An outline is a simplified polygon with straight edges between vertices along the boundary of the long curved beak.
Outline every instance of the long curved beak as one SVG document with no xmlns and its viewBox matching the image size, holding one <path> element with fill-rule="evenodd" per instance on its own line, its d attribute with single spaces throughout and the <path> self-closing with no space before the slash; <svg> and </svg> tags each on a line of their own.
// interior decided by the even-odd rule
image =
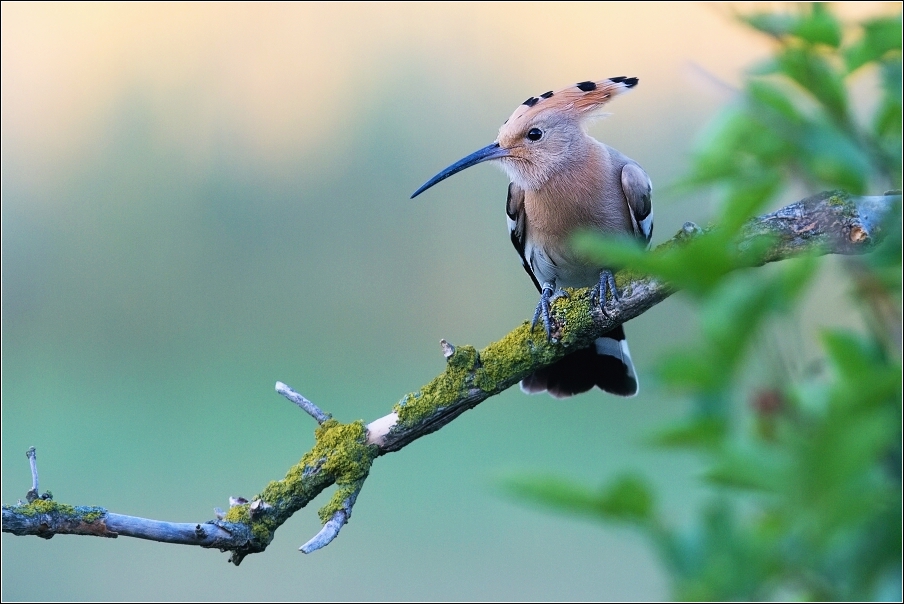
<svg viewBox="0 0 904 604">
<path fill-rule="evenodd" d="M 465 169 L 482 162 L 509 156 L 508 150 L 501 148 L 497 141 L 467 156 L 443 170 L 428 181 L 418 189 L 411 195 L 412 199 L 431 187 L 443 180 Z"/>
</svg>

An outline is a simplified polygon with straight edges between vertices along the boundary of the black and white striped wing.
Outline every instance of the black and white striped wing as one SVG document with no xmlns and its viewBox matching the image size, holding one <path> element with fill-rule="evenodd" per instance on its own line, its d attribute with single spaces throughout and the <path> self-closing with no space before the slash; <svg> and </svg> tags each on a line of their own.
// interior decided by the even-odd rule
<svg viewBox="0 0 904 604">
<path fill-rule="evenodd" d="M 651 201 L 652 195 L 652 184 L 650 179 L 643 169 L 638 165 L 633 163 L 628 163 L 622 168 L 621 180 L 623 189 L 632 221 L 635 237 L 649 246 L 653 228 L 653 214 Z"/>
<path fill-rule="evenodd" d="M 541 285 L 530 266 L 526 256 L 527 234 L 527 220 L 524 205 L 525 192 L 513 182 L 509 184 L 506 211 L 511 240 L 521 259 L 524 268 L 531 278 L 538 291 L 542 291 Z"/>
</svg>

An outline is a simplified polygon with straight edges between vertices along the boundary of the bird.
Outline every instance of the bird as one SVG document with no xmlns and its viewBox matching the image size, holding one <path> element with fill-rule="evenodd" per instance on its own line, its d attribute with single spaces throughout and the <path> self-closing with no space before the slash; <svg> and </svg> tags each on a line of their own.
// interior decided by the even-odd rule
<svg viewBox="0 0 904 604">
<path fill-rule="evenodd" d="M 610 295 L 615 304 L 619 300 L 612 269 L 575 253 L 569 242 L 576 231 L 591 229 L 609 235 L 624 235 L 648 248 L 653 228 L 652 181 L 637 162 L 587 134 L 587 124 L 611 98 L 635 88 L 639 78 L 621 76 L 595 81 L 583 81 L 558 90 L 527 98 L 500 127 L 495 141 L 442 170 L 414 192 L 411 199 L 461 170 L 489 161 L 501 167 L 509 177 L 506 211 L 511 240 L 540 295 L 531 326 L 532 330 L 541 319 L 548 339 L 552 338 L 551 304 L 558 298 L 569 295 L 563 288 L 593 287 L 594 297 L 605 314 Z M 597 388 L 619 396 L 635 396 L 640 385 L 621 324 L 596 339 L 591 346 L 569 353 L 558 361 L 522 379 L 520 388 L 527 393 L 546 392 L 559 399 Z"/>
</svg>

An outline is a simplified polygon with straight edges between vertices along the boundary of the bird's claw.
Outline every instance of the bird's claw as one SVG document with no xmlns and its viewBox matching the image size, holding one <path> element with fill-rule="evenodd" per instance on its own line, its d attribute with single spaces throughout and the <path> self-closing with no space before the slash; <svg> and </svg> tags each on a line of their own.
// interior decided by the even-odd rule
<svg viewBox="0 0 904 604">
<path fill-rule="evenodd" d="M 540 300 L 536 308 L 531 324 L 531 330 L 533 330 L 541 316 L 548 339 L 552 339 L 552 329 L 551 306 L 558 299 L 564 297 L 569 297 L 568 293 L 562 289 L 556 289 L 554 284 L 544 282 L 541 292 Z"/>
<path fill-rule="evenodd" d="M 610 317 L 607 307 L 609 303 L 609 295 L 611 292 L 611 299 L 613 303 L 618 303 L 620 300 L 617 290 L 614 276 L 612 272 L 608 270 L 602 270 L 600 276 L 600 281 L 594 289 L 594 296 L 599 305 L 602 312 L 606 317 Z"/>
</svg>

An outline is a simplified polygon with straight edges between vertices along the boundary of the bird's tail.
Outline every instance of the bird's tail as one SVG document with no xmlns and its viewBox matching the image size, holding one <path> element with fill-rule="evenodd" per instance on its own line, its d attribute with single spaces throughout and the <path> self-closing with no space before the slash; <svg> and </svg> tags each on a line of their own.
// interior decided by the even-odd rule
<svg viewBox="0 0 904 604">
<path fill-rule="evenodd" d="M 555 398 L 569 397 L 589 390 L 596 386 L 607 392 L 622 396 L 635 396 L 638 391 L 638 382 L 622 325 L 597 338 L 592 346 L 571 353 L 551 365 L 537 371 L 521 381 L 521 389 L 527 393 L 538 393 L 546 391 Z"/>
</svg>

